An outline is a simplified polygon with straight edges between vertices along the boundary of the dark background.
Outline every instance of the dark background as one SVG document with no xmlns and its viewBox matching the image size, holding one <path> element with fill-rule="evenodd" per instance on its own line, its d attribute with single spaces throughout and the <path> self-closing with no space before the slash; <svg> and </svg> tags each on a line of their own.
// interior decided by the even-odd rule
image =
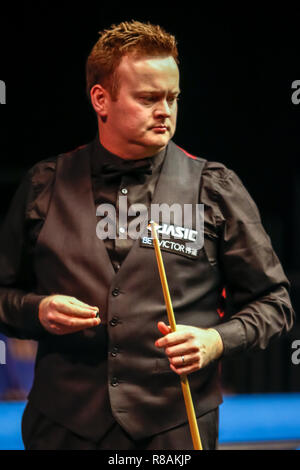
<svg viewBox="0 0 300 470">
<path fill-rule="evenodd" d="M 230 11 L 224 8 L 209 12 L 186 2 L 180 6 L 147 3 L 134 6 L 113 3 L 111 7 L 101 5 L 101 2 L 59 3 L 44 1 L 42 5 L 37 2 L 25 2 L 12 11 L 2 13 L 0 39 L 0 79 L 7 83 L 7 104 L 0 107 L 1 195 L 0 218 L 4 216 L 12 196 L 25 172 L 36 162 L 49 156 L 70 150 L 91 140 L 96 132 L 96 121 L 85 96 L 85 63 L 87 55 L 98 37 L 98 31 L 120 21 L 135 19 L 159 24 L 177 37 L 179 49 L 182 93 L 179 103 L 179 114 L 175 142 L 189 152 L 211 160 L 221 161 L 238 174 L 260 209 L 263 222 L 292 285 L 291 296 L 297 313 L 300 303 L 300 227 L 299 216 L 300 194 L 299 135 L 300 106 L 292 103 L 292 82 L 300 79 L 299 62 L 299 29 L 296 12 L 268 11 Z M 299 318 L 292 332 L 265 351 L 223 361 L 223 384 L 225 390 L 236 392 L 283 392 L 300 390 L 300 367 L 291 363 L 292 341 L 300 338 Z"/>
</svg>

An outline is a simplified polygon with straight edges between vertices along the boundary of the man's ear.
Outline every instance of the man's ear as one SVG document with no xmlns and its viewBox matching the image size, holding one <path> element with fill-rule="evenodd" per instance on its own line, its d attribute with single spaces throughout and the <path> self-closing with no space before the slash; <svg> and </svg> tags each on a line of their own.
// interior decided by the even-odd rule
<svg viewBox="0 0 300 470">
<path fill-rule="evenodd" d="M 108 91 L 103 88 L 100 84 L 96 84 L 91 88 L 90 92 L 91 102 L 94 109 L 97 115 L 103 120 L 105 120 L 107 116 L 107 109 Z"/>
</svg>

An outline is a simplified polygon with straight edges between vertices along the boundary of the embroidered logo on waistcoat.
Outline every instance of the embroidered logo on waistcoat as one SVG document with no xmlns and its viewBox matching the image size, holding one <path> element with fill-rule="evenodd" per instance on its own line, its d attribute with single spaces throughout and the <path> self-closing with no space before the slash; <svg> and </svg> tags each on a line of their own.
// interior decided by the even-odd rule
<svg viewBox="0 0 300 470">
<path fill-rule="evenodd" d="M 169 225 L 164 223 L 156 227 L 160 249 L 166 251 L 187 257 L 191 259 L 195 259 L 199 258 L 200 252 L 203 246 L 203 240 L 200 242 L 198 231 L 188 228 L 181 227 L 176 225 Z M 154 248 L 153 238 L 151 236 L 151 227 L 148 225 L 147 229 L 150 236 L 146 235 L 141 237 L 140 242 L 140 247 Z"/>
</svg>

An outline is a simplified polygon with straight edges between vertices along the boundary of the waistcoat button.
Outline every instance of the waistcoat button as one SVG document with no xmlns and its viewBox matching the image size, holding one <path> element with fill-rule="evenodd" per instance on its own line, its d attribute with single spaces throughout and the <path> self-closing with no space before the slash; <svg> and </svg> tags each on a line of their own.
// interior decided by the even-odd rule
<svg viewBox="0 0 300 470">
<path fill-rule="evenodd" d="M 120 292 L 118 288 L 116 288 L 112 291 L 112 295 L 114 296 L 118 296 L 120 293 Z"/>
<path fill-rule="evenodd" d="M 119 321 L 119 318 L 118 317 L 114 317 L 109 321 L 111 322 L 109 322 L 112 327 L 113 325 L 113 327 L 117 325 Z"/>
<path fill-rule="evenodd" d="M 113 347 L 112 352 L 111 350 L 111 355 L 112 357 L 116 357 L 119 352 L 119 349 L 117 347 Z"/>
<path fill-rule="evenodd" d="M 116 385 L 117 387 L 119 383 L 117 378 L 115 377 L 113 377 L 111 381 L 111 385 L 115 387 Z"/>
</svg>

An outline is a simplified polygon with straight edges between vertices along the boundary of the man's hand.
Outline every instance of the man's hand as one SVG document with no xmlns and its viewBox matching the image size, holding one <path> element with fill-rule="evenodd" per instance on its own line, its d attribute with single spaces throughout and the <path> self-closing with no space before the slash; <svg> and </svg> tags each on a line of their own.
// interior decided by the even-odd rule
<svg viewBox="0 0 300 470">
<path fill-rule="evenodd" d="M 163 322 L 158 322 L 158 330 L 165 336 L 159 339 L 155 342 L 155 346 L 165 348 L 165 352 L 169 359 L 171 369 L 179 375 L 192 373 L 206 366 L 212 361 L 220 357 L 223 351 L 223 342 L 218 332 L 212 328 L 206 329 L 191 326 L 181 325 L 176 325 L 176 331 L 172 332 L 170 327 Z M 184 362 L 182 358 L 184 356 Z"/>
<path fill-rule="evenodd" d="M 61 335 L 77 332 L 81 330 L 99 325 L 100 321 L 100 318 L 95 318 L 99 311 L 98 307 L 92 307 L 79 300 L 74 297 L 62 295 L 52 295 L 45 298 L 40 302 L 39 309 L 39 319 L 43 327 L 52 334 Z"/>
</svg>

